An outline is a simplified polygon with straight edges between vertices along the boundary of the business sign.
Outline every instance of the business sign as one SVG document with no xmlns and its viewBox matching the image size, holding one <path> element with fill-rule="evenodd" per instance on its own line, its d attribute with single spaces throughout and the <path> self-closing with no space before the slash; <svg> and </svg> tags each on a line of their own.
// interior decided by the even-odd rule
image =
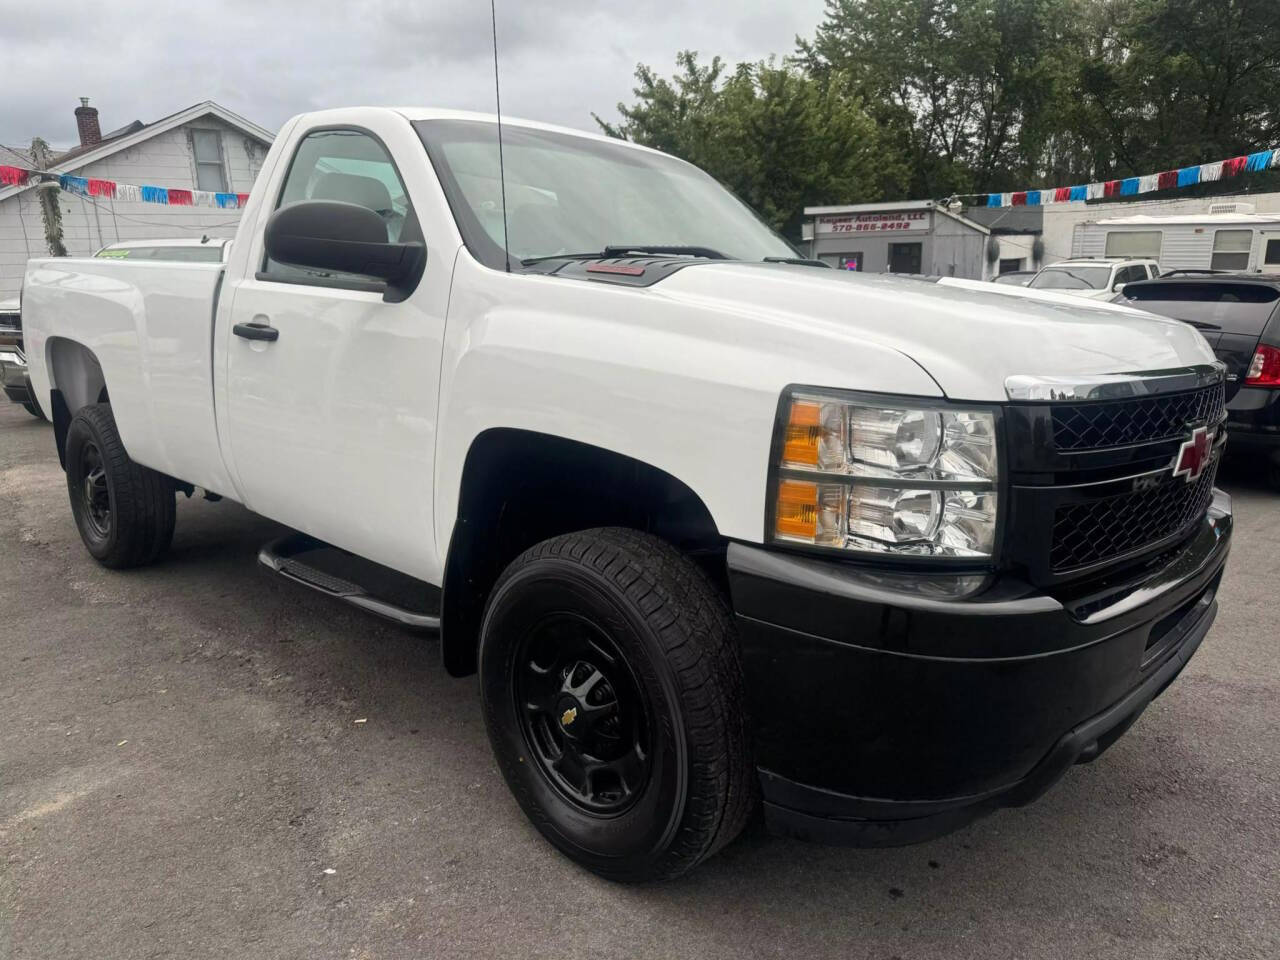
<svg viewBox="0 0 1280 960">
<path fill-rule="evenodd" d="M 816 223 L 816 232 L 820 235 L 831 235 L 878 232 L 896 232 L 929 229 L 929 211 L 925 210 L 818 216 Z"/>
</svg>

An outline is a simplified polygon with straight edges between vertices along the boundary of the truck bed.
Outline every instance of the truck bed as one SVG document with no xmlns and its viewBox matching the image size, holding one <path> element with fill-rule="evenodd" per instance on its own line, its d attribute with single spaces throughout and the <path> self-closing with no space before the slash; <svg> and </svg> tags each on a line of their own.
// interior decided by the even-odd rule
<svg viewBox="0 0 1280 960">
<path fill-rule="evenodd" d="M 50 391 L 58 386 L 59 373 L 85 361 L 71 340 L 89 349 L 101 367 L 102 381 L 110 385 L 110 399 L 119 428 L 132 460 L 225 496 L 235 492 L 222 461 L 215 418 L 212 372 L 213 316 L 224 267 L 220 264 L 152 262 L 104 259 L 49 258 L 30 262 L 24 288 L 23 319 L 28 357 L 47 357 L 47 363 L 31 363 L 33 386 L 43 408 L 51 410 Z M 101 396 L 67 398 L 73 410 L 83 402 L 97 402 Z"/>
</svg>

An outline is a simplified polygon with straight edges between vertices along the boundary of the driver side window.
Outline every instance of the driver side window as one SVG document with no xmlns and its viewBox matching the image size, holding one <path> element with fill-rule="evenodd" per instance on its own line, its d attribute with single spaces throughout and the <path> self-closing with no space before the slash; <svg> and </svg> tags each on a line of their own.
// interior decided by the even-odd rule
<svg viewBox="0 0 1280 960">
<path fill-rule="evenodd" d="M 326 129 L 310 132 L 298 145 L 285 178 L 276 209 L 301 201 L 324 200 L 352 203 L 374 211 L 385 222 L 388 242 L 422 240 L 421 231 L 406 190 L 391 158 L 378 139 L 368 132 L 354 129 Z M 364 276 L 288 265 L 265 257 L 260 279 L 323 285 L 381 288 L 383 283 Z"/>
</svg>

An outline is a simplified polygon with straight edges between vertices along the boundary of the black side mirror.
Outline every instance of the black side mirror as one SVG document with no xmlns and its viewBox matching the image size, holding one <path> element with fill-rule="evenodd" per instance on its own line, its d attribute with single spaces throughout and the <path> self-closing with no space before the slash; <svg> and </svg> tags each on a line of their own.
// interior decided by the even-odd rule
<svg viewBox="0 0 1280 960">
<path fill-rule="evenodd" d="M 367 276 L 386 282 L 384 301 L 399 302 L 408 297 L 421 279 L 426 263 L 426 248 L 422 242 L 388 242 L 386 224 L 376 212 L 360 205 L 340 201 L 308 200 L 284 206 L 273 213 L 266 226 L 264 239 L 267 255 L 276 262 L 318 270 L 330 270 Z"/>
</svg>

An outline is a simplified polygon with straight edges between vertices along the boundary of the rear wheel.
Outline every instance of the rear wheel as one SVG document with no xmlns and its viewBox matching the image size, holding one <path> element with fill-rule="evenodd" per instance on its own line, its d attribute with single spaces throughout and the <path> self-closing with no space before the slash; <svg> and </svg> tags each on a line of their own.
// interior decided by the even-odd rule
<svg viewBox="0 0 1280 960">
<path fill-rule="evenodd" d="M 130 460 L 121 442 L 109 404 L 90 404 L 79 410 L 69 425 L 66 441 L 66 476 L 73 515 L 86 548 L 104 566 L 124 569 L 151 562 L 167 549 L 172 539 L 176 511 L 174 483 L 167 477 Z"/>
<path fill-rule="evenodd" d="M 490 595 L 482 628 L 480 667 L 485 720 L 499 765 L 518 802 L 543 835 L 571 858 L 606 878 L 633 881 L 677 877 L 739 834 L 754 806 L 755 787 L 747 750 L 741 669 L 728 608 L 701 571 L 665 541 L 629 529 L 605 528 L 552 538 L 530 549 L 507 568 Z"/>
<path fill-rule="evenodd" d="M 41 420 L 45 419 L 42 412 L 36 403 L 32 400 L 28 401 L 24 401 L 22 405 L 27 412 L 33 416 Z"/>
</svg>

